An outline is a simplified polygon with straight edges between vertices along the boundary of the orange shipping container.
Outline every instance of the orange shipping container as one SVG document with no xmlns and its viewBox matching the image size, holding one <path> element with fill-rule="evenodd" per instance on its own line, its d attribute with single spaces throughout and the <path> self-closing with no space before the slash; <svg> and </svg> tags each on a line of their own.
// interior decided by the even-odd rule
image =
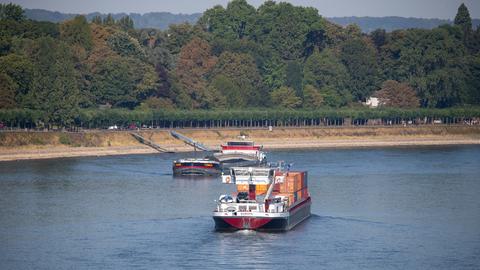
<svg viewBox="0 0 480 270">
<path fill-rule="evenodd" d="M 238 184 L 237 187 L 237 191 L 240 192 L 248 192 L 249 190 L 249 185 L 247 184 Z"/>
<path fill-rule="evenodd" d="M 268 186 L 270 185 L 264 184 L 260 185 L 256 185 L 256 190 L 259 191 L 265 191 L 265 193 L 268 189 Z"/>
<path fill-rule="evenodd" d="M 301 189 L 301 179 L 299 174 L 297 174 L 290 176 L 290 174 L 287 178 L 288 185 L 287 186 L 287 190 L 289 193 L 293 193 Z"/>
<path fill-rule="evenodd" d="M 280 192 L 283 193 L 287 193 L 288 191 L 288 181 L 284 181 L 286 182 L 280 184 Z"/>
<path fill-rule="evenodd" d="M 268 186 L 270 185 L 256 185 L 256 195 L 261 195 L 266 193 L 268 189 Z"/>
<path fill-rule="evenodd" d="M 297 190 L 301 190 L 303 187 L 302 179 L 300 175 L 298 177 L 297 176 L 295 180 L 296 182 L 296 186 Z"/>
</svg>

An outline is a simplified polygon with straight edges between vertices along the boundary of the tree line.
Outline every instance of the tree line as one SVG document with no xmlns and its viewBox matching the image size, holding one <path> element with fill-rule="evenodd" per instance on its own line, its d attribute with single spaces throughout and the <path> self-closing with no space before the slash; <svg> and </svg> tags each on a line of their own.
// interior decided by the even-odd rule
<svg viewBox="0 0 480 270">
<path fill-rule="evenodd" d="M 318 111 L 351 111 L 366 112 L 361 103 L 372 96 L 378 97 L 383 108 L 401 108 L 395 111 L 401 115 L 402 110 L 418 108 L 449 108 L 480 105 L 480 28 L 474 30 L 467 7 L 463 4 L 459 7 L 453 25 L 445 25 L 429 30 L 412 29 L 387 32 L 381 28 L 364 35 L 356 24 L 344 27 L 328 22 L 315 8 L 294 6 L 288 3 L 267 1 L 256 9 L 244 0 L 232 0 L 226 7 L 216 6 L 205 11 L 197 23 L 172 25 L 165 31 L 154 29 L 134 29 L 133 20 L 127 16 L 116 21 L 112 16 L 93 18 L 90 22 L 82 15 L 61 23 L 41 22 L 26 19 L 22 8 L 14 4 L 0 4 L 0 121 L 8 121 L 9 114 L 26 115 L 31 125 L 77 126 L 87 122 L 85 115 L 105 115 L 123 121 L 114 115 L 121 115 L 127 118 L 133 115 L 186 115 L 194 120 L 200 115 L 208 114 L 214 120 L 217 115 L 236 115 L 242 119 L 252 111 L 296 111 L 300 114 Z"/>
<path fill-rule="evenodd" d="M 408 109 L 392 108 L 384 108 L 373 110 L 366 108 L 326 108 L 314 110 L 294 109 L 263 109 L 216 111 L 218 110 L 175 110 L 171 111 L 159 110 L 138 110 L 116 109 L 105 110 L 89 109 L 80 110 L 73 120 L 73 127 L 87 129 L 103 129 L 115 125 L 121 128 L 206 128 L 268 127 L 278 127 L 339 126 L 362 125 L 416 125 L 445 124 L 480 125 L 480 107 L 471 107 L 469 108 L 449 108 L 445 109 L 423 108 Z M 12 109 L 8 110 L 0 110 L 0 117 L 3 121 L 6 128 L 16 129 L 49 128 L 42 124 L 42 112 L 26 109 Z"/>
</svg>

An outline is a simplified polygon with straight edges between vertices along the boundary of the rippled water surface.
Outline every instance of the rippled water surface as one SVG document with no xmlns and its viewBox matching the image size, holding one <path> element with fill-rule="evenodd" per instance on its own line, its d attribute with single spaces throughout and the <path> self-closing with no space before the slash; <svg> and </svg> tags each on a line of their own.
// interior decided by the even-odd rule
<svg viewBox="0 0 480 270">
<path fill-rule="evenodd" d="M 219 194 L 233 191 L 233 187 L 221 184 L 218 178 L 174 178 L 171 174 L 171 161 L 186 154 L 141 155 L 10 162 L 0 162 L 0 269 L 171 269 L 175 268 L 288 269 L 480 269 L 480 147 L 476 146 L 450 147 L 296 151 L 269 152 L 269 160 L 283 160 L 294 163 L 294 168 L 309 171 L 309 186 L 313 201 L 311 218 L 287 233 L 261 233 L 250 231 L 220 233 L 213 231 L 214 223 L 210 216 Z"/>
</svg>

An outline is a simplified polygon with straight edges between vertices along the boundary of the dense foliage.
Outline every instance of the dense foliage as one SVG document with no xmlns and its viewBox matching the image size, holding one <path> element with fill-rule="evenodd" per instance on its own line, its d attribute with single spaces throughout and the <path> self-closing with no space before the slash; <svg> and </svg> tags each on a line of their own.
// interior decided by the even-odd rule
<svg viewBox="0 0 480 270">
<path fill-rule="evenodd" d="M 60 23 L 39 22 L 27 19 L 21 7 L 13 4 L 0 4 L 0 109 L 33 113 L 32 122 L 65 126 L 77 125 L 85 120 L 91 110 L 97 115 L 102 112 L 119 121 L 115 109 L 132 110 L 140 114 L 172 114 L 176 109 L 180 114 L 195 118 L 196 113 L 185 113 L 187 109 L 205 115 L 207 110 L 223 111 L 244 109 L 261 112 L 265 110 L 331 111 L 335 108 L 356 108 L 369 97 L 378 93 L 389 94 L 388 89 L 400 89 L 408 95 L 408 101 L 384 102 L 385 107 L 404 107 L 447 108 L 468 105 L 480 105 L 480 28 L 474 29 L 466 6 L 460 6 L 453 26 L 445 25 L 429 30 L 412 29 L 389 32 L 380 29 L 364 35 L 356 25 L 343 27 L 327 22 L 315 8 L 294 6 L 288 3 L 268 1 L 256 9 L 244 0 L 233 0 L 226 7 L 216 6 L 206 11 L 196 24 L 171 25 L 166 31 L 154 29 L 135 29 L 131 18 L 95 17 L 90 22 L 82 15 Z M 403 100 L 397 95 L 394 100 Z"/>
</svg>

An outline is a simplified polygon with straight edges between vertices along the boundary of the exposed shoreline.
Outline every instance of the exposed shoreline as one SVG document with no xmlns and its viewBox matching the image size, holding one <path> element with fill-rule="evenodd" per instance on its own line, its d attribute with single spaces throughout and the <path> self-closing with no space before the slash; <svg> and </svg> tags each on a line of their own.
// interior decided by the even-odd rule
<svg viewBox="0 0 480 270">
<path fill-rule="evenodd" d="M 241 130 L 242 133 L 248 134 L 250 139 L 263 146 L 266 151 L 274 150 L 297 149 L 350 148 L 396 147 L 436 146 L 459 145 L 480 145 L 480 127 L 440 127 L 436 128 L 412 127 L 402 128 L 362 127 L 347 129 L 330 129 L 326 128 L 310 129 L 278 129 L 271 132 L 267 130 Z M 71 134 L 73 142 L 78 139 L 78 146 L 66 145 L 58 142 L 59 132 L 37 133 L 10 133 L 2 137 L 6 140 L 0 148 L 0 161 L 31 160 L 40 159 L 119 155 L 144 154 L 153 154 L 159 152 L 136 141 L 125 131 L 98 131 L 86 134 Z M 240 130 L 177 130 L 212 148 L 218 148 L 221 143 L 235 138 L 239 134 Z M 166 130 L 160 131 L 141 131 L 142 134 L 169 150 L 176 152 L 186 152 L 193 151 L 192 147 L 186 145 L 182 142 L 172 138 Z M 26 144 L 15 145 L 22 135 L 32 137 L 36 140 L 43 140 L 47 143 L 43 145 Z"/>
</svg>

